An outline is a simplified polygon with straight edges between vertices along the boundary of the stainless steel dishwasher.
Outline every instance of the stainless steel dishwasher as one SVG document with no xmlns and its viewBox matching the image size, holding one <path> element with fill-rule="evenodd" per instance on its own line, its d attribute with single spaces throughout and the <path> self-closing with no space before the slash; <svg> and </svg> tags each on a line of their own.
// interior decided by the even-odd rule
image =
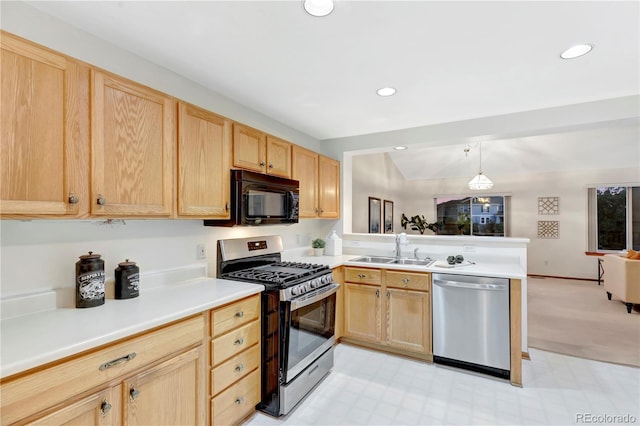
<svg viewBox="0 0 640 426">
<path fill-rule="evenodd" d="M 510 375 L 510 330 L 509 279 L 434 273 L 433 278 L 433 350 L 435 362 L 489 374 L 508 379 Z"/>
</svg>

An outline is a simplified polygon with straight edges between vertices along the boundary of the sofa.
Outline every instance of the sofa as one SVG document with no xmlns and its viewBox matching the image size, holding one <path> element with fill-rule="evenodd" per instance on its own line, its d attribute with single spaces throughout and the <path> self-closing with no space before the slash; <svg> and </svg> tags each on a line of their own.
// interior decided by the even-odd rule
<svg viewBox="0 0 640 426">
<path fill-rule="evenodd" d="M 603 256 L 604 282 L 604 288 L 607 294 L 608 299 L 611 300 L 613 295 L 625 303 L 628 313 L 631 313 L 634 304 L 640 304 L 640 259 L 635 259 L 615 254 L 607 254 Z"/>
</svg>

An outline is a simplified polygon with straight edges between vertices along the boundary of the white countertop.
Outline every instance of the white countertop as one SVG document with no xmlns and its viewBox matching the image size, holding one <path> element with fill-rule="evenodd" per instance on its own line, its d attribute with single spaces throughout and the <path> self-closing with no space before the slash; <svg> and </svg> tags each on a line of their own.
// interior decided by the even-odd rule
<svg viewBox="0 0 640 426">
<path fill-rule="evenodd" d="M 107 299 L 104 305 L 92 308 L 58 308 L 2 320 L 0 324 L 0 377 L 6 377 L 52 361 L 84 351 L 177 320 L 202 312 L 262 291 L 262 285 L 210 278 L 197 278 L 150 289 L 144 292 L 137 298 L 125 300 Z M 323 264 L 333 268 L 343 265 L 425 272 L 521 279 L 526 279 L 526 273 L 517 262 L 486 261 L 471 265 L 457 266 L 453 268 L 442 268 L 435 266 L 399 265 L 353 262 L 363 255 L 349 254 L 338 256 L 313 256 L 299 250 L 283 253 L 283 260 Z"/>
<path fill-rule="evenodd" d="M 432 265 L 428 266 L 412 265 L 402 265 L 383 263 L 376 263 L 354 262 L 351 260 L 364 256 L 355 254 L 346 254 L 339 256 L 312 256 L 302 253 L 289 253 L 285 252 L 283 255 L 283 260 L 290 261 L 315 263 L 328 265 L 333 268 L 343 265 L 376 268 L 381 268 L 422 272 L 440 273 L 464 275 L 482 276 L 502 278 L 525 279 L 527 274 L 518 263 L 502 261 L 498 260 L 494 261 L 479 261 L 474 264 L 457 265 L 452 268 L 445 268 Z"/>
<path fill-rule="evenodd" d="M 518 263 L 494 263 L 486 262 L 471 264 L 466 263 L 452 267 L 438 267 L 433 264 L 429 266 L 411 265 L 403 265 L 376 263 L 371 263 L 355 262 L 351 260 L 347 260 L 343 264 L 350 266 L 371 267 L 412 271 L 464 275 L 480 276 L 501 278 L 522 279 L 526 279 L 526 274 Z M 353 256 L 350 258 L 354 259 L 362 256 Z"/>
<path fill-rule="evenodd" d="M 49 362 L 101 345 L 177 320 L 187 317 L 260 292 L 265 288 L 261 285 L 211 278 L 200 278 L 147 290 L 137 298 L 124 300 L 107 299 L 103 305 L 97 307 L 80 309 L 74 308 L 64 308 L 44 311 L 0 321 L 0 377 L 6 377 Z"/>
</svg>

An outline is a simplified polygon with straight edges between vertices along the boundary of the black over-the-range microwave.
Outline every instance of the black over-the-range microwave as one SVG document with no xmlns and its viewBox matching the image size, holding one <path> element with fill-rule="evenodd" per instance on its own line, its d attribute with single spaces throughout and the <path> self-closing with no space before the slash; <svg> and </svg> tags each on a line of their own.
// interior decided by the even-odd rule
<svg viewBox="0 0 640 426">
<path fill-rule="evenodd" d="M 299 203 L 299 181 L 243 170 L 231 170 L 230 195 L 230 220 L 204 220 L 204 226 L 267 225 L 265 224 L 287 224 L 298 223 Z"/>
</svg>

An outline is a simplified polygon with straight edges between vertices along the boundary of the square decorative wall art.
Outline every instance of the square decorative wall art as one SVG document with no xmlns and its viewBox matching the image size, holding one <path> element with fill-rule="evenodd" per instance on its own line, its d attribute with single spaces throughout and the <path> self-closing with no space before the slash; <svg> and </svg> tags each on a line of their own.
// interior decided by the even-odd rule
<svg viewBox="0 0 640 426">
<path fill-rule="evenodd" d="M 559 214 L 559 197 L 538 197 L 538 214 L 543 215 L 555 215 Z"/>
<path fill-rule="evenodd" d="M 538 229 L 537 233 L 539 238 L 551 239 L 555 239 L 559 238 L 559 221 L 538 221 Z"/>
</svg>

